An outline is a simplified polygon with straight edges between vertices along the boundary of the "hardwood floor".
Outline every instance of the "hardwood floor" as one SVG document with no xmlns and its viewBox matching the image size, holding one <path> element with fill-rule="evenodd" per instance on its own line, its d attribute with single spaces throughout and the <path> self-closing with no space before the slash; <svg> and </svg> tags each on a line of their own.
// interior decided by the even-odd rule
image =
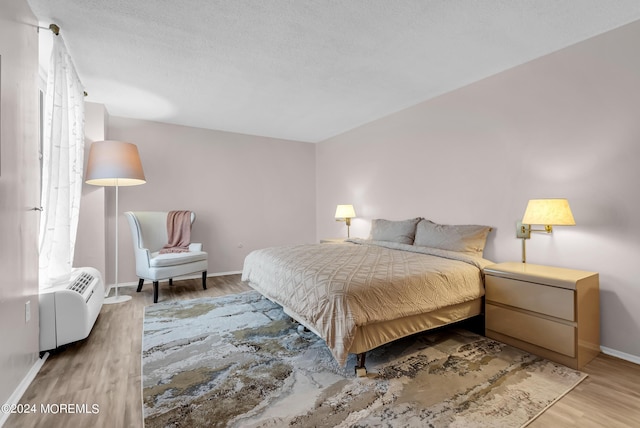
<svg viewBox="0 0 640 428">
<path fill-rule="evenodd" d="M 556 427 L 640 427 L 640 365 L 606 355 L 601 354 L 581 370 L 590 375 L 575 388 L 552 406 L 532 423 L 529 427 L 541 428 Z"/>
<path fill-rule="evenodd" d="M 36 405 L 38 411 L 34 414 L 13 414 L 4 426 L 9 428 L 46 427 L 138 428 L 143 426 L 141 398 L 141 354 L 143 307 L 154 303 L 151 283 L 145 285 L 141 293 L 136 293 L 134 287 L 121 287 L 120 293 L 133 295 L 132 301 L 114 305 L 105 305 L 89 337 L 51 354 L 21 400 L 22 404 Z M 529 427 L 629 427 L 640 426 L 640 366 L 602 354 L 583 369 L 590 376 L 551 407 L 532 423 Z M 221 295 L 249 290 L 240 280 L 240 274 L 208 278 L 208 290 L 203 290 L 199 279 L 176 281 L 171 287 L 165 282 L 160 285 L 159 302 Z M 84 405 L 87 413 L 40 413 L 41 405 L 52 404 L 52 412 L 65 404 Z"/>
<path fill-rule="evenodd" d="M 25 427 L 68 428 L 72 427 L 111 428 L 135 428 L 143 426 L 141 396 L 141 364 L 142 330 L 144 306 L 153 304 L 153 285 L 148 281 L 140 293 L 135 293 L 135 287 L 120 287 L 120 293 L 134 296 L 130 301 L 118 304 L 104 305 L 88 339 L 71 344 L 51 354 L 38 374 L 21 399 L 19 403 L 36 405 L 38 414 L 15 414 L 10 416 L 4 427 Z M 175 281 L 172 287 L 166 282 L 160 283 L 159 302 L 210 296 L 218 296 L 246 291 L 251 289 L 240 281 L 240 274 L 207 278 L 207 290 L 203 290 L 200 279 Z M 41 404 L 65 404 L 86 404 L 91 411 L 94 404 L 98 405 L 99 414 L 41 414 L 40 409 Z"/>
</svg>

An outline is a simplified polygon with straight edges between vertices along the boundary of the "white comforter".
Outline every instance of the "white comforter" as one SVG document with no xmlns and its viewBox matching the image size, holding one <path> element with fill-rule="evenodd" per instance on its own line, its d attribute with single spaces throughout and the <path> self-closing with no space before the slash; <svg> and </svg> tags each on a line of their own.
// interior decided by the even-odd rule
<svg viewBox="0 0 640 428">
<path fill-rule="evenodd" d="M 357 326 L 429 312 L 439 308 L 479 298 L 484 294 L 482 268 L 493 262 L 476 256 L 424 247 L 384 242 L 353 239 L 350 244 L 322 244 L 275 247 L 253 251 L 245 259 L 242 280 L 271 300 L 294 311 L 321 335 L 339 363 L 344 366 Z"/>
</svg>

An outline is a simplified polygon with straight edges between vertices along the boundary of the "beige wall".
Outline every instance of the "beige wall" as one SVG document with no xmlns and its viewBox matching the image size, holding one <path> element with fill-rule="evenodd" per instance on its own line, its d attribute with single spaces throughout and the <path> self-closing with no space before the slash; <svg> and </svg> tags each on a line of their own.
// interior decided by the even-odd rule
<svg viewBox="0 0 640 428">
<path fill-rule="evenodd" d="M 22 0 L 0 2 L 0 58 L 1 64 L 0 115 L 0 288 L 0 404 L 5 403 L 17 389 L 38 358 L 39 343 L 38 310 L 38 270 L 37 245 L 39 212 L 29 209 L 39 206 L 39 110 L 37 77 L 38 67 L 37 23 L 26 2 Z M 25 302 L 30 302 L 31 319 L 26 323 Z M 0 423 L 5 415 L 0 414 Z"/>
<path fill-rule="evenodd" d="M 73 267 L 80 267 L 89 266 L 97 269 L 104 274 L 106 270 L 106 208 L 105 187 L 95 186 L 83 183 L 77 235 L 76 240 Z M 108 121 L 108 115 L 103 104 L 85 103 L 85 139 L 84 166 L 87 163 L 91 142 L 105 140 Z"/>
<path fill-rule="evenodd" d="M 123 212 L 131 210 L 159 210 L 188 209 L 196 212 L 197 218 L 192 231 L 192 242 L 202 242 L 209 255 L 209 274 L 241 271 L 245 255 L 253 249 L 282 244 L 314 242 L 315 236 L 315 148 L 313 144 L 230 133 L 111 116 L 109 120 L 107 138 L 128 141 L 138 146 L 147 182 L 141 186 L 121 187 L 119 193 L 119 283 L 136 281 L 131 236 Z M 107 283 L 113 282 L 114 231 L 114 189 L 107 188 L 107 214 L 108 218 Z"/>
<path fill-rule="evenodd" d="M 556 227 L 553 235 L 536 234 L 527 243 L 529 262 L 600 272 L 602 346 L 640 361 L 640 280 L 636 270 L 640 256 L 640 228 L 635 227 L 640 206 L 640 167 L 640 60 L 637 43 L 640 38 L 640 23 L 634 23 L 374 122 L 317 145 L 317 238 L 345 235 L 344 225 L 332 220 L 336 204 L 353 203 L 359 217 L 352 224 L 352 236 L 368 236 L 371 218 L 403 219 L 420 215 L 441 223 L 479 223 L 495 227 L 484 255 L 495 262 L 521 260 L 521 241 L 515 238 L 515 222 L 522 217 L 528 199 L 544 197 L 568 197 L 578 226 Z"/>
</svg>

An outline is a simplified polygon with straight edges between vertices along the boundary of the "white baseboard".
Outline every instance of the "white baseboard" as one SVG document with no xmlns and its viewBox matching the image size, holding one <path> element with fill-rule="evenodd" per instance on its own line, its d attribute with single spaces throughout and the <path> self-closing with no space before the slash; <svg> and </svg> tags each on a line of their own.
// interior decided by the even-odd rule
<svg viewBox="0 0 640 428">
<path fill-rule="evenodd" d="M 241 274 L 243 271 L 230 271 L 228 272 L 208 273 L 206 277 L 211 277 L 231 275 Z M 122 283 L 119 283 L 119 287 L 137 287 L 139 281 L 134 281 Z M 193 275 L 189 275 L 183 276 L 176 278 L 176 280 L 183 279 L 200 279 L 202 275 L 198 274 Z M 108 284 L 105 295 L 106 297 L 114 286 L 115 288 L 115 284 Z M 169 280 L 164 280 L 160 282 L 166 282 Z"/>
<path fill-rule="evenodd" d="M 222 272 L 210 274 L 206 275 L 209 277 L 221 276 L 232 275 L 240 274 L 243 272 L 241 271 L 231 271 L 227 272 Z"/>
<path fill-rule="evenodd" d="M 604 354 L 619 358 L 640 365 L 640 356 L 636 356 L 631 354 L 626 353 L 613 349 L 601 346 L 601 350 Z"/>
<path fill-rule="evenodd" d="M 9 398 L 5 404 L 10 405 L 15 405 L 19 404 L 20 400 L 27 389 L 36 376 L 39 371 L 50 354 L 47 352 L 40 358 L 36 361 L 17 387 Z M 0 428 L 3 426 L 11 414 L 11 413 L 0 412 Z"/>
</svg>

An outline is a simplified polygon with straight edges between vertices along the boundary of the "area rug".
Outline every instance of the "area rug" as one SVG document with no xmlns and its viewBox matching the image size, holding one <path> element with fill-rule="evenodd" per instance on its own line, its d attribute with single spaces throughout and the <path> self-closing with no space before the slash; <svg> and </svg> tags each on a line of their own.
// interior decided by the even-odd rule
<svg viewBox="0 0 640 428">
<path fill-rule="evenodd" d="M 351 357 L 344 368 L 337 364 L 323 341 L 310 332 L 301 332 L 279 306 L 252 291 L 218 298 L 205 298 L 156 304 L 145 308 L 142 360 L 143 368 L 142 391 L 145 427 L 283 427 L 515 427 L 524 426 L 585 378 L 585 374 L 537 357 L 520 350 L 461 329 L 446 328 L 405 338 L 367 353 L 367 377 L 358 378 L 354 374 L 355 356 Z"/>
</svg>

